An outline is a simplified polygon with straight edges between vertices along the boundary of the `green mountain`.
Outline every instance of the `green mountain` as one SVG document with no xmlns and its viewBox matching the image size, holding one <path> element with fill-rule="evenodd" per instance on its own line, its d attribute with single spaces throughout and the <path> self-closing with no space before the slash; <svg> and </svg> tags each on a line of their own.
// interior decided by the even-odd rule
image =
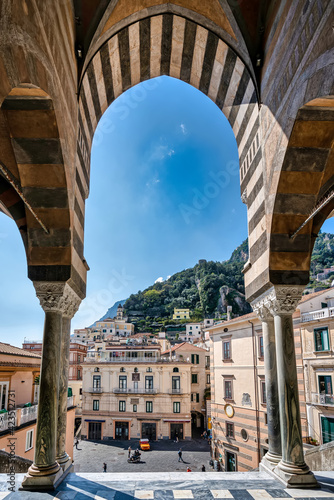
<svg viewBox="0 0 334 500">
<path fill-rule="evenodd" d="M 138 331 L 146 330 L 151 331 L 167 324 L 173 323 L 170 319 L 175 308 L 187 308 L 191 310 L 192 320 L 200 320 L 206 317 L 220 317 L 226 313 L 227 304 L 231 306 L 234 316 L 245 314 L 251 310 L 249 304 L 245 301 L 244 290 L 244 284 L 242 270 L 248 258 L 248 247 L 246 239 L 233 253 L 229 260 L 222 262 L 217 262 L 201 260 L 193 267 L 175 274 L 165 281 L 156 283 L 144 290 L 130 296 L 126 301 L 124 306 L 126 314 L 136 323 Z"/>
</svg>

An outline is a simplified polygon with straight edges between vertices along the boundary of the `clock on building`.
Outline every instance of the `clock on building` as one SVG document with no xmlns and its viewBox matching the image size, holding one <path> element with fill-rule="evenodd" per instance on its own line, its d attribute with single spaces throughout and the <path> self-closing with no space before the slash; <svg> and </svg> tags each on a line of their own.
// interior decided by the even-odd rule
<svg viewBox="0 0 334 500">
<path fill-rule="evenodd" d="M 224 407 L 225 415 L 226 413 L 227 417 L 232 418 L 234 415 L 234 409 L 231 404 L 226 404 Z"/>
</svg>

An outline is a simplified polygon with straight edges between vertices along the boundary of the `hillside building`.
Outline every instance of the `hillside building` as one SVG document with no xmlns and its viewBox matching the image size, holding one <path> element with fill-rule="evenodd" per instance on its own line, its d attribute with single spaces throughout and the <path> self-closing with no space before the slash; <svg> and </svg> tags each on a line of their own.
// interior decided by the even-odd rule
<svg viewBox="0 0 334 500">
<path fill-rule="evenodd" d="M 173 320 L 184 319 L 190 319 L 190 310 L 188 309 L 182 309 L 174 308 L 173 319 Z"/>
</svg>

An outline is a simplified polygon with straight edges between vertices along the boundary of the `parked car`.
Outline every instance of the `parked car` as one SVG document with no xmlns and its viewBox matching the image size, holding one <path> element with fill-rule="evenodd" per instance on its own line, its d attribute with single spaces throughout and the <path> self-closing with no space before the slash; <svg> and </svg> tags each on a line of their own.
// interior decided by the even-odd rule
<svg viewBox="0 0 334 500">
<path fill-rule="evenodd" d="M 139 441 L 139 445 L 141 450 L 146 451 L 150 450 L 150 446 L 149 441 L 148 439 L 140 439 Z"/>
</svg>

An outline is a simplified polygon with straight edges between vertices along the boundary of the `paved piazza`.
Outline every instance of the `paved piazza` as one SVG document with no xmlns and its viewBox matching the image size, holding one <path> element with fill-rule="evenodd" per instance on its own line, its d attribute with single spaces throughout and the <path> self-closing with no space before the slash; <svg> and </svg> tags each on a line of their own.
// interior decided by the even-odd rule
<svg viewBox="0 0 334 500">
<path fill-rule="evenodd" d="M 128 463 L 127 461 L 129 444 L 133 451 L 140 446 L 138 439 L 127 441 L 110 441 L 108 444 L 99 442 L 84 441 L 80 441 L 78 450 L 74 449 L 74 472 L 103 472 L 103 462 L 107 463 L 107 472 L 186 472 L 188 466 L 194 471 L 201 471 L 202 464 L 206 466 L 206 471 L 212 470 L 209 465 L 210 455 L 210 448 L 207 441 L 200 439 L 175 443 L 171 440 L 151 442 L 151 451 L 141 451 L 141 463 Z M 182 447 L 184 463 L 178 461 L 178 449 Z"/>
<path fill-rule="evenodd" d="M 0 475 L 0 499 L 13 500 L 48 500 L 54 498 L 65 500 L 101 500 L 105 499 L 116 500 L 150 499 L 157 500 L 192 499 L 197 500 L 225 499 L 246 500 L 276 500 L 294 498 L 299 500 L 330 499 L 334 500 L 334 473 L 330 472 L 316 473 L 317 479 L 322 482 L 321 488 L 313 490 L 284 489 L 282 484 L 273 479 L 268 474 L 256 472 L 246 473 L 191 472 L 175 472 L 171 473 L 121 473 L 117 474 L 107 473 L 70 473 L 54 493 L 20 492 L 7 493 L 6 477 L 4 474 Z M 18 487 L 23 478 L 23 474 L 18 474 L 16 479 Z"/>
</svg>

